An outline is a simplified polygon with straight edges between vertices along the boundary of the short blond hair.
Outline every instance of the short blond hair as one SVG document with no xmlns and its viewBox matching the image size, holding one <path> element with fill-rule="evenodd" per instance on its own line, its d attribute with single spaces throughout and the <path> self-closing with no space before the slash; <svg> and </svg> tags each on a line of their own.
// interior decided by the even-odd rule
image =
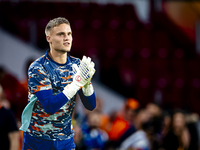
<svg viewBox="0 0 200 150">
<path fill-rule="evenodd" d="M 47 37 L 49 35 L 49 31 L 53 28 L 60 25 L 61 24 L 68 24 L 70 27 L 70 23 L 66 18 L 62 17 L 57 17 L 59 18 L 55 18 L 49 21 L 45 28 L 45 33 Z"/>
</svg>

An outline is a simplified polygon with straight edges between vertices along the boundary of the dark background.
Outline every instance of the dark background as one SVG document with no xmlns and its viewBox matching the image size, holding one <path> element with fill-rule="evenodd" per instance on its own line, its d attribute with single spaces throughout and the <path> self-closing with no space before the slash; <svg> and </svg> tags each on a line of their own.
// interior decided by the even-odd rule
<svg viewBox="0 0 200 150">
<path fill-rule="evenodd" d="M 96 62 L 97 71 L 95 79 L 111 88 L 126 97 L 132 97 L 138 99 L 143 106 L 149 102 L 155 102 L 164 108 L 183 108 L 189 111 L 200 113 L 199 107 L 200 103 L 200 60 L 195 47 L 196 41 L 189 36 L 178 26 L 171 20 L 165 11 L 159 12 L 155 10 L 154 0 L 150 4 L 150 21 L 147 23 L 142 23 L 139 19 L 135 10 L 135 6 L 128 4 L 118 5 L 112 4 L 101 5 L 96 3 L 38 2 L 6 2 L 2 1 L 0 4 L 0 26 L 7 31 L 24 41 L 33 45 L 45 53 L 49 46 L 45 39 L 44 29 L 49 20 L 59 16 L 67 18 L 70 21 L 73 34 L 73 45 L 70 54 L 80 58 L 84 55 L 90 56 Z"/>
</svg>

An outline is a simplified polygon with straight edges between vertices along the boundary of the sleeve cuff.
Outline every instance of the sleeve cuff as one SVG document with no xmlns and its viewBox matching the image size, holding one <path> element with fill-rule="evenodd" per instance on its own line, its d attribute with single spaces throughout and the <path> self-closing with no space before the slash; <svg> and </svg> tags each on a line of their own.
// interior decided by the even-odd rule
<svg viewBox="0 0 200 150">
<path fill-rule="evenodd" d="M 90 96 L 94 93 L 94 89 L 92 84 L 90 82 L 90 84 L 83 87 L 82 90 L 84 95 L 86 96 Z"/>
</svg>

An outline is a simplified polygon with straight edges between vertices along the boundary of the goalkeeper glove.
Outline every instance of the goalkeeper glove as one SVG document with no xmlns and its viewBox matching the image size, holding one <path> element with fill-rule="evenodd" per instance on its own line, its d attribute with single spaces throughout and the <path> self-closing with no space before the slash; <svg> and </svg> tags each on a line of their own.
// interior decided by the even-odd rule
<svg viewBox="0 0 200 150">
<path fill-rule="evenodd" d="M 79 67 L 75 64 L 72 65 L 72 67 L 75 73 L 75 75 L 74 75 L 72 83 L 68 84 L 64 89 L 63 92 L 66 96 L 69 100 L 70 99 L 76 94 L 79 89 L 83 87 L 86 83 L 90 81 L 95 72 L 94 65 L 92 64 L 94 64 L 88 56 L 88 58 L 84 56 L 83 57 L 83 58 L 81 62 Z"/>
<path fill-rule="evenodd" d="M 94 90 L 93 85 L 92 87 L 91 80 L 92 76 L 91 75 L 90 80 L 88 80 L 86 84 L 83 86 L 82 91 L 83 89 L 83 94 L 86 96 L 91 96 L 93 94 Z M 87 60 L 89 63 L 90 61 L 89 66 L 89 67 L 91 70 L 94 69 L 95 64 L 92 62 L 91 63 L 91 59 L 89 56 Z M 76 70 L 73 71 L 76 72 Z M 84 57 L 83 60 L 85 59 Z"/>
<path fill-rule="evenodd" d="M 94 90 L 93 86 L 91 82 L 91 80 L 92 76 L 89 81 L 88 79 L 88 82 L 83 86 L 82 90 L 84 95 L 87 96 L 91 96 L 93 94 Z M 93 69 L 95 65 L 92 61 L 91 64 L 90 64 Z"/>
<path fill-rule="evenodd" d="M 87 96 L 91 96 L 93 94 L 94 90 L 93 86 L 91 82 L 89 82 L 85 84 L 82 89 L 84 95 Z"/>
</svg>

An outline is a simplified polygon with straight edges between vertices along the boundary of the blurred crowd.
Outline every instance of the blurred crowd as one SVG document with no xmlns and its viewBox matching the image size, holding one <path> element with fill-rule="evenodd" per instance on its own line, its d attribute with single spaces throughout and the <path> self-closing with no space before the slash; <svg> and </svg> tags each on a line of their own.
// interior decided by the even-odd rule
<svg viewBox="0 0 200 150">
<path fill-rule="evenodd" d="M 85 111 L 85 116 L 80 120 L 79 115 L 75 113 L 74 119 L 75 141 L 77 146 L 77 150 L 199 150 L 199 115 L 195 113 L 187 112 L 181 109 L 171 110 L 163 110 L 161 107 L 154 103 L 148 103 L 145 107 L 141 107 L 139 101 L 133 98 L 129 98 L 125 100 L 124 105 L 122 109 L 111 114 L 103 114 L 101 106 L 102 106 L 100 99 L 97 99 L 97 106 L 95 110 L 91 112 Z"/>
<path fill-rule="evenodd" d="M 155 103 L 149 103 L 144 106 L 141 106 L 140 101 L 134 98 L 128 98 L 124 100 L 124 104 L 121 110 L 114 111 L 109 114 L 103 113 L 103 107 L 102 100 L 97 97 L 97 106 L 93 111 L 89 111 L 83 108 L 83 114 L 76 106 L 75 108 L 72 122 L 75 133 L 74 139 L 76 146 L 76 150 L 200 150 L 200 125 L 199 114 L 181 109 L 165 110 Z M 8 73 L 4 68 L 0 68 L 0 141 L 2 150 L 21 150 L 22 136 L 22 131 L 18 131 L 21 124 L 21 114 L 27 103 L 28 88 L 27 83 L 27 79 L 22 82 L 18 81 L 16 77 Z"/>
</svg>

